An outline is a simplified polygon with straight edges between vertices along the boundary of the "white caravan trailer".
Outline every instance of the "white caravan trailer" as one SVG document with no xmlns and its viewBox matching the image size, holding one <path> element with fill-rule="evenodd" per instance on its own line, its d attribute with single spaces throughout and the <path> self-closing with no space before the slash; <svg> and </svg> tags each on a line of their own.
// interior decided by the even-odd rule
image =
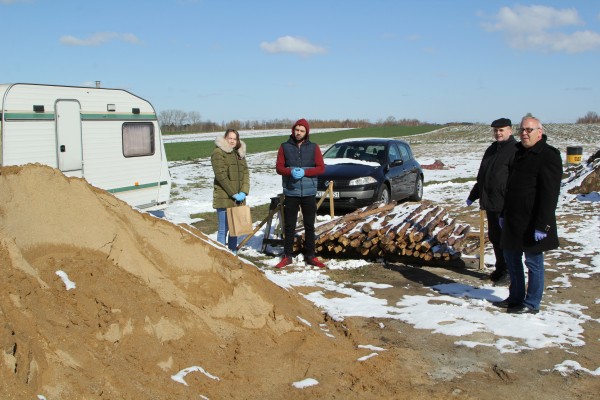
<svg viewBox="0 0 600 400">
<path fill-rule="evenodd" d="M 59 169 L 67 176 L 83 177 L 91 184 L 112 193 L 136 208 L 147 211 L 156 211 L 166 208 L 169 199 L 171 182 L 164 148 L 155 110 L 149 102 L 124 90 L 116 89 L 14 83 L 16 84 L 0 84 L 1 119 L 0 128 L 0 166 L 40 163 Z"/>
</svg>

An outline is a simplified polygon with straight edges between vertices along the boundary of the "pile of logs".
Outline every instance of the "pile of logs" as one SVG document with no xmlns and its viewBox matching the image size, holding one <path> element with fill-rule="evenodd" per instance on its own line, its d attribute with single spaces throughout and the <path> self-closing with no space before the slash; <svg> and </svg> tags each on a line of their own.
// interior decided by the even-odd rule
<svg viewBox="0 0 600 400">
<path fill-rule="evenodd" d="M 461 250 L 472 246 L 467 240 L 471 229 L 470 225 L 456 222 L 442 207 L 424 201 L 420 203 L 405 203 L 398 205 L 394 202 L 387 204 L 378 203 L 359 209 L 354 212 L 316 226 L 316 253 L 327 258 L 349 258 L 372 259 L 383 258 L 390 261 L 410 258 L 425 261 L 435 260 L 442 261 L 456 260 L 461 257 Z M 298 250 L 304 238 L 303 234 L 296 238 L 296 246 Z"/>
</svg>

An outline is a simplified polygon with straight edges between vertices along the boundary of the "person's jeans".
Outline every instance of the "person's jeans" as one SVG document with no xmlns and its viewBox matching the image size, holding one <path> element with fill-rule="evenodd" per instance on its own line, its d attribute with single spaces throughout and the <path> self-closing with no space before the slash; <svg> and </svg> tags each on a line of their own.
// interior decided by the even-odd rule
<svg viewBox="0 0 600 400">
<path fill-rule="evenodd" d="M 315 230 L 314 226 L 317 210 L 315 196 L 295 197 L 285 196 L 284 203 L 285 234 L 284 237 L 284 255 L 291 257 L 293 254 L 293 248 L 298 212 L 301 208 L 302 212 L 305 238 L 303 251 L 305 258 L 313 258 L 315 255 Z"/>
<path fill-rule="evenodd" d="M 510 284 L 508 301 L 511 303 L 522 304 L 531 309 L 535 310 L 539 310 L 544 288 L 544 261 L 543 252 L 532 253 L 519 250 L 510 250 L 504 249 L 504 255 L 508 268 L 510 276 Z M 528 280 L 527 289 L 525 285 L 524 265 L 522 259 L 525 255 L 525 264 L 528 270 Z"/>
<path fill-rule="evenodd" d="M 237 250 L 237 237 L 229 236 L 229 239 L 227 243 L 228 229 L 227 216 L 226 212 L 226 208 L 217 208 L 218 225 L 217 240 L 220 244 L 227 245 L 230 250 L 235 253 Z"/>
</svg>

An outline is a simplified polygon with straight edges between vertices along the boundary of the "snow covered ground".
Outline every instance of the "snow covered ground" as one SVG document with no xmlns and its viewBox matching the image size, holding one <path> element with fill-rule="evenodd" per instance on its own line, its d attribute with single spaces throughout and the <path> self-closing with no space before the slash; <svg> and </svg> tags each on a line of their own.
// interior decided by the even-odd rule
<svg viewBox="0 0 600 400">
<path fill-rule="evenodd" d="M 456 337 L 456 344 L 469 347 L 490 346 L 507 353 L 558 346 L 570 353 L 572 348 L 585 346 L 584 323 L 600 323 L 586 314 L 587 306 L 570 302 L 554 302 L 553 295 L 557 290 L 568 291 L 572 286 L 571 279 L 597 279 L 600 269 L 599 241 L 600 235 L 600 196 L 596 193 L 586 196 L 568 195 L 566 186 L 562 192 L 557 212 L 559 223 L 559 236 L 575 244 L 546 253 L 546 260 L 562 257 L 567 260 L 559 263 L 558 269 L 562 276 L 551 282 L 546 281 L 546 289 L 540 314 L 534 315 L 510 315 L 492 306 L 490 302 L 507 298 L 508 287 L 495 287 L 484 282 L 478 287 L 459 282 L 434 286 L 426 296 L 403 296 L 393 303 L 374 297 L 374 289 L 385 290 L 386 286 L 372 282 L 362 282 L 359 289 L 335 282 L 328 277 L 327 272 L 305 266 L 300 256 L 293 267 L 281 271 L 273 268 L 277 261 L 274 257 L 256 265 L 272 281 L 284 288 L 301 287 L 316 287 L 321 288 L 304 296 L 339 321 L 349 316 L 387 318 L 401 320 L 417 328 Z M 441 160 L 448 169 L 425 171 L 424 198 L 443 205 L 450 210 L 465 207 L 464 202 L 474 182 L 456 183 L 451 181 L 457 178 L 475 177 L 483 152 L 491 140 L 490 135 L 483 133 L 490 128 L 479 126 L 459 137 L 453 137 L 452 132 L 446 132 L 446 136 L 423 134 L 407 138 L 421 164 L 429 164 L 436 160 Z M 171 163 L 170 170 L 175 186 L 172 202 L 166 211 L 166 218 L 176 223 L 192 223 L 191 214 L 212 211 L 212 171 L 209 159 L 200 159 L 192 163 Z M 273 152 L 249 155 L 248 161 L 251 173 L 251 191 L 246 202 L 251 206 L 266 204 L 281 191 L 281 179 L 274 171 L 276 148 Z M 595 365 L 581 365 L 575 360 L 566 359 L 563 363 L 546 368 L 565 374 L 575 370 L 600 376 L 600 361 Z M 258 232 L 239 253 L 240 257 L 248 256 L 261 257 L 262 232 Z M 353 269 L 369 264 L 363 260 L 326 260 L 328 269 Z M 549 128 L 550 143 L 559 148 L 576 140 L 557 128 L 553 131 Z M 469 335 L 476 332 L 486 332 L 493 335 L 494 341 L 481 342 L 469 339 Z M 577 225 L 567 223 L 567 218 L 578 215 L 584 216 Z M 484 256 L 487 264 L 494 264 L 493 252 L 489 249 Z M 268 131 L 267 135 L 280 134 L 285 141 L 288 131 Z M 583 160 L 587 159 L 594 148 L 586 148 Z M 204 136 L 205 140 L 214 140 L 215 134 Z M 583 263 L 582 258 L 591 257 L 591 263 Z M 600 304 L 600 294 L 596 294 L 595 305 Z M 476 205 L 471 207 L 473 213 L 479 213 Z M 342 296 L 325 295 L 332 292 L 338 293 Z M 254 136 L 261 133 L 253 131 Z"/>
</svg>

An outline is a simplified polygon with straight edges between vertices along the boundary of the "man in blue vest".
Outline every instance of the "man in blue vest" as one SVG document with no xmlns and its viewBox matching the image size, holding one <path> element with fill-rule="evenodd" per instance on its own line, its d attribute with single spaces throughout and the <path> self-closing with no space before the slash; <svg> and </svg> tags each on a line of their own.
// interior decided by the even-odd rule
<svg viewBox="0 0 600 400">
<path fill-rule="evenodd" d="M 282 182 L 284 198 L 284 256 L 275 267 L 282 268 L 292 263 L 294 239 L 298 213 L 301 208 L 302 212 L 305 236 L 303 253 L 307 264 L 323 268 L 326 266 L 315 257 L 315 229 L 314 225 L 317 211 L 316 203 L 317 181 L 317 176 L 324 172 L 324 163 L 321 151 L 318 145 L 309 141 L 309 134 L 310 128 L 308 122 L 304 119 L 300 119 L 292 126 L 292 133 L 287 141 L 281 144 L 278 153 L 276 165 L 276 172 L 282 176 Z"/>
</svg>

